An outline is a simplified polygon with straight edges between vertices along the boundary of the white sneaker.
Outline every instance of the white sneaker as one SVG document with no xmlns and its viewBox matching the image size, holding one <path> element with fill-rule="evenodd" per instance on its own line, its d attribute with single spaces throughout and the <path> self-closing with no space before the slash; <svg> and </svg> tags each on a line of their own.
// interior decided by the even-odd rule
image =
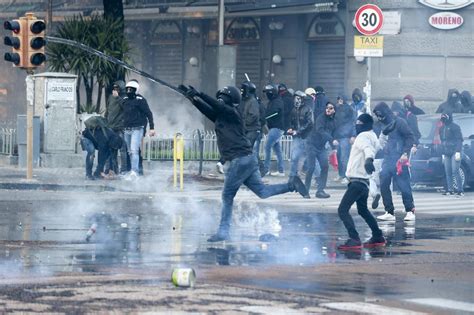
<svg viewBox="0 0 474 315">
<path fill-rule="evenodd" d="M 385 212 L 385 214 L 378 216 L 377 215 L 377 219 L 384 221 L 396 221 L 396 217 L 393 215 L 387 212 Z"/>
<path fill-rule="evenodd" d="M 217 172 L 221 174 L 224 174 L 224 168 L 222 163 L 220 162 L 219 161 L 216 165 Z"/>
<path fill-rule="evenodd" d="M 276 172 L 271 172 L 270 175 L 272 176 L 285 177 L 285 173 L 284 172 L 280 172 L 274 171 Z"/>
<path fill-rule="evenodd" d="M 132 171 L 131 172 L 124 176 L 124 180 L 129 181 L 133 181 L 138 179 L 138 174 L 136 172 Z"/>
<path fill-rule="evenodd" d="M 343 178 L 341 181 L 341 184 L 345 185 L 349 184 L 349 180 L 347 178 Z"/>
<path fill-rule="evenodd" d="M 416 217 L 414 213 L 415 212 L 410 211 L 408 212 L 407 212 L 405 217 L 404 220 L 405 221 L 415 221 Z"/>
</svg>

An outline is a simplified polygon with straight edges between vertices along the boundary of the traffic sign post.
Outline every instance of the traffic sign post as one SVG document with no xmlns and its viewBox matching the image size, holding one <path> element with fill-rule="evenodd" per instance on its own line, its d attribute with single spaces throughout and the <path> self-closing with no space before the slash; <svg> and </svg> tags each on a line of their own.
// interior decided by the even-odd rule
<svg viewBox="0 0 474 315">
<path fill-rule="evenodd" d="M 371 89 L 371 57 L 383 57 L 383 36 L 375 36 L 380 30 L 382 28 L 384 19 L 382 10 L 378 6 L 371 4 L 367 4 L 360 7 L 356 12 L 354 22 L 356 28 L 358 32 L 366 36 L 354 36 L 354 56 L 361 56 L 367 58 L 367 80 L 363 91 L 367 94 L 366 106 L 367 112 L 370 113 Z"/>
</svg>

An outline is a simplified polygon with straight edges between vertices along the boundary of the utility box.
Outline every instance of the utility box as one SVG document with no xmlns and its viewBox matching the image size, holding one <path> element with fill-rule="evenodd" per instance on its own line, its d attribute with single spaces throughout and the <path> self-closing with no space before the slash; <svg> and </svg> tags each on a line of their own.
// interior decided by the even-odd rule
<svg viewBox="0 0 474 315">
<path fill-rule="evenodd" d="M 18 163 L 19 167 L 27 167 L 27 115 L 17 115 L 17 131 L 18 157 Z M 34 116 L 33 119 L 33 166 L 39 167 L 40 155 L 40 116 Z"/>
<path fill-rule="evenodd" d="M 76 94 L 77 76 L 65 73 L 59 73 L 48 72 L 34 75 L 35 89 L 35 114 L 40 116 L 41 122 L 41 140 L 42 152 L 51 154 L 62 153 L 76 153 L 77 132 L 76 121 L 76 109 L 77 101 Z"/>
</svg>

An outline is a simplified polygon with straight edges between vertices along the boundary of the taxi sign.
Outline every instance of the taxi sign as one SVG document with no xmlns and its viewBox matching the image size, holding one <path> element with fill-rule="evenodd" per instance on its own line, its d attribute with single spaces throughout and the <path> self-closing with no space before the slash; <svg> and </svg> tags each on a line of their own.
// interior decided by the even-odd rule
<svg viewBox="0 0 474 315">
<path fill-rule="evenodd" d="M 354 57 L 383 57 L 383 36 L 354 36 Z"/>
</svg>

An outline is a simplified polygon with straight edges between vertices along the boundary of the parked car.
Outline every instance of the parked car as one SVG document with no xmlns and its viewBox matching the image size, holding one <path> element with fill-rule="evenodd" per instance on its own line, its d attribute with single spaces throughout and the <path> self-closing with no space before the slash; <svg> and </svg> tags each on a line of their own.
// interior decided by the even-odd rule
<svg viewBox="0 0 474 315">
<path fill-rule="evenodd" d="M 445 186 L 445 173 L 441 155 L 441 142 L 439 133 L 441 125 L 440 118 L 440 114 L 427 114 L 423 115 L 418 115 L 418 124 L 421 135 L 420 142 L 417 152 L 411 158 L 411 166 L 412 183 L 417 184 L 425 184 L 435 186 Z M 461 165 L 460 169 L 463 186 L 474 186 L 474 114 L 453 114 L 453 121 L 460 126 L 463 137 L 463 151 Z"/>
</svg>

